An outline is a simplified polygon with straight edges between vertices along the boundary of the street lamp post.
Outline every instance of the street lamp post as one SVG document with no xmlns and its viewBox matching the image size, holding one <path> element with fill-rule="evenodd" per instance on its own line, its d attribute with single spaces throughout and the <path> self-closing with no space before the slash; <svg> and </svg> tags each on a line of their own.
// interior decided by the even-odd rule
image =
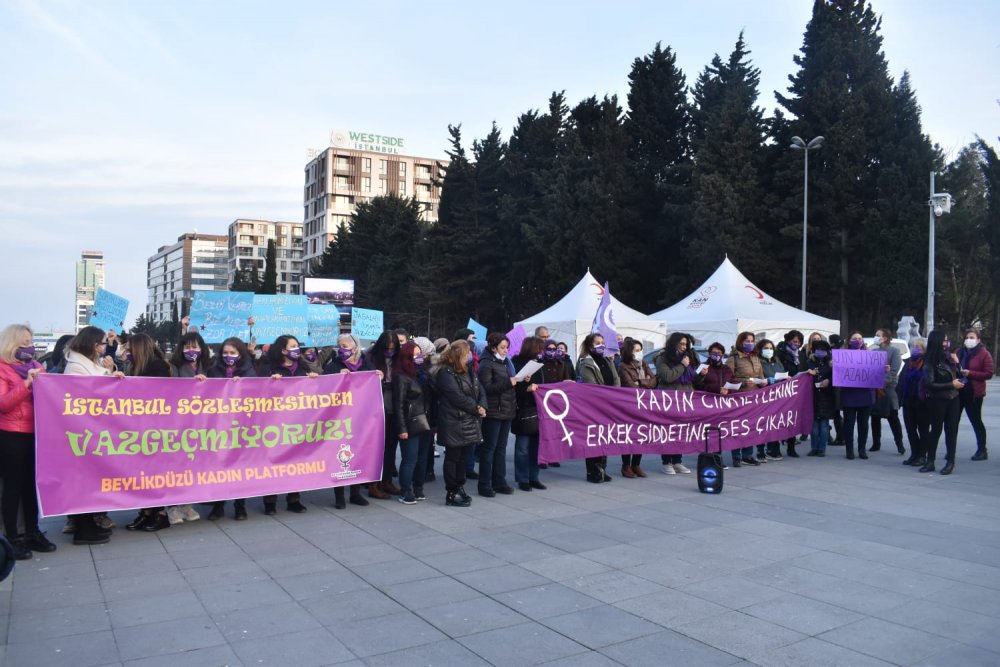
<svg viewBox="0 0 1000 667">
<path fill-rule="evenodd" d="M 929 255 L 926 333 L 928 335 L 934 330 L 935 316 L 934 308 L 935 286 L 935 250 L 936 232 L 935 228 L 936 218 L 946 213 L 950 213 L 953 200 L 949 193 L 935 193 L 935 173 L 930 171 L 930 198 L 928 202 L 929 208 Z"/>
<path fill-rule="evenodd" d="M 818 136 L 807 142 L 797 136 L 793 136 L 790 148 L 803 151 L 804 155 L 804 188 L 803 219 L 802 262 L 801 293 L 801 309 L 806 310 L 807 263 L 808 214 L 808 159 L 809 151 L 819 149 L 823 145 L 824 137 Z"/>
</svg>

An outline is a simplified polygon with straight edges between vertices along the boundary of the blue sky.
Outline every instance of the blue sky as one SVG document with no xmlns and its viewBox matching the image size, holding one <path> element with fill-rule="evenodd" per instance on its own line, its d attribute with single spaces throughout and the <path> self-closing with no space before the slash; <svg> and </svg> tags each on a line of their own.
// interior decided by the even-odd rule
<svg viewBox="0 0 1000 667">
<path fill-rule="evenodd" d="M 75 261 L 83 249 L 105 250 L 108 289 L 131 299 L 130 322 L 145 308 L 146 258 L 187 230 L 222 234 L 237 216 L 302 221 L 301 184 L 307 149 L 326 146 L 331 129 L 353 129 L 405 137 L 409 154 L 444 156 L 448 123 L 461 123 L 467 142 L 486 133 L 494 119 L 507 134 L 519 113 L 544 106 L 552 90 L 565 90 L 570 104 L 592 94 L 617 93 L 624 104 L 630 63 L 651 51 L 657 40 L 674 49 L 690 83 L 716 52 L 727 55 L 742 29 L 761 74 L 761 104 L 772 109 L 775 90 L 784 90 L 812 8 L 809 0 L 679 2 L 506 2 L 489 9 L 483 3 L 191 2 L 44 2 L 7 0 L 0 5 L 0 37 L 6 54 L 0 65 L 0 189 L 0 264 L 5 278 L 0 285 L 5 322 L 29 320 L 38 331 L 71 326 Z M 884 48 L 894 77 L 909 69 L 922 108 L 925 131 L 951 155 L 979 135 L 994 143 L 1000 133 L 1000 36 L 1000 3 L 988 1 L 879 0 L 874 6 L 883 17 Z"/>
</svg>

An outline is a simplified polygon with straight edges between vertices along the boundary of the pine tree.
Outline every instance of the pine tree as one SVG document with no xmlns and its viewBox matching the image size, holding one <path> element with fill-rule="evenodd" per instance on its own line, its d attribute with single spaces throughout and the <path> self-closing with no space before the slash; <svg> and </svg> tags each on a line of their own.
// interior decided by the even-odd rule
<svg viewBox="0 0 1000 667">
<path fill-rule="evenodd" d="M 995 150 L 984 141 L 979 139 L 978 144 L 981 156 L 981 168 L 983 172 L 986 186 L 986 217 L 983 232 L 983 238 L 990 251 L 987 267 L 992 278 L 993 292 L 993 333 L 994 337 L 992 349 L 997 350 L 1000 345 L 1000 289 L 1000 157 Z"/>
<path fill-rule="evenodd" d="M 266 253 L 264 275 L 259 288 L 256 293 L 261 294 L 272 295 L 277 293 L 277 257 L 275 240 L 269 238 Z"/>
</svg>

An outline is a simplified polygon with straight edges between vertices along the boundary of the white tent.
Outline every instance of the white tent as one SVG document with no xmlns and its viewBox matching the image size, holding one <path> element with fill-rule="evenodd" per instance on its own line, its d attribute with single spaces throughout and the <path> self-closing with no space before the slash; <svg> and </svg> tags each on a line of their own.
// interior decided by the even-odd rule
<svg viewBox="0 0 1000 667">
<path fill-rule="evenodd" d="M 785 304 L 769 296 L 752 283 L 726 258 L 714 273 L 696 290 L 686 298 L 671 306 L 649 316 L 667 322 L 671 331 L 689 332 L 701 345 L 706 346 L 717 340 L 729 348 L 733 345 L 739 332 L 750 331 L 758 337 L 768 337 L 777 344 L 788 330 L 799 329 L 806 337 L 815 330 L 826 336 L 840 332 L 839 320 L 828 319 Z"/>
<path fill-rule="evenodd" d="M 582 341 L 591 331 L 593 321 L 604 291 L 603 286 L 588 271 L 572 290 L 556 303 L 547 309 L 518 323 L 531 335 L 538 326 L 548 327 L 552 339 L 566 343 L 570 348 L 570 354 L 575 359 Z M 646 350 L 664 345 L 666 340 L 666 324 L 658 318 L 651 318 L 625 305 L 612 296 L 611 310 L 617 333 L 641 341 Z"/>
</svg>

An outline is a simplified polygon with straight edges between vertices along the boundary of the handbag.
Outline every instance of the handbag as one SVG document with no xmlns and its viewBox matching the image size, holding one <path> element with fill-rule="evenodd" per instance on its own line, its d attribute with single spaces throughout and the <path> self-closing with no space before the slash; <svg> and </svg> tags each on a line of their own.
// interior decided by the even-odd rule
<svg viewBox="0 0 1000 667">
<path fill-rule="evenodd" d="M 419 414 L 408 417 L 406 427 L 407 425 L 407 432 L 409 436 L 416 436 L 427 432 L 431 430 L 430 424 L 426 414 Z"/>
<path fill-rule="evenodd" d="M 515 420 L 516 429 L 512 428 L 513 433 L 520 435 L 535 435 L 539 434 L 539 425 L 537 412 L 529 414 L 519 414 Z"/>
</svg>

